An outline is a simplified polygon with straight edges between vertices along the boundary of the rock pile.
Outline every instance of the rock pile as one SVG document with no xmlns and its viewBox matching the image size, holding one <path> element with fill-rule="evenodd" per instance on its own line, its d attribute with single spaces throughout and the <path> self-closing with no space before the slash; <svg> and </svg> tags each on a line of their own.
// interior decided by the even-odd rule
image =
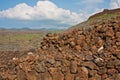
<svg viewBox="0 0 120 80">
<path fill-rule="evenodd" d="M 11 60 L 5 65 L 0 64 L 0 80 L 120 80 L 120 22 L 118 21 L 107 21 L 109 22 L 104 22 L 99 25 L 95 25 L 93 29 L 90 28 L 86 30 L 82 30 L 78 29 L 61 34 L 52 34 L 50 33 L 46 35 L 46 36 L 41 43 L 41 45 L 42 45 L 40 49 L 36 49 L 34 52 L 30 52 L 23 56 L 19 58 L 15 57 Z"/>
</svg>

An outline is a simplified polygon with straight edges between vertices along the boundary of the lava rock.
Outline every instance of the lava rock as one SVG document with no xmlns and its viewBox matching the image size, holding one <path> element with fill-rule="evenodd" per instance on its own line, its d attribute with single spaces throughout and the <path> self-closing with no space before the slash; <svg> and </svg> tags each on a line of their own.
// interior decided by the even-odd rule
<svg viewBox="0 0 120 80">
<path fill-rule="evenodd" d="M 77 72 L 77 67 L 78 69 L 77 64 L 77 62 L 75 61 L 71 61 L 70 67 L 70 71 L 72 74 L 76 74 Z"/>
</svg>

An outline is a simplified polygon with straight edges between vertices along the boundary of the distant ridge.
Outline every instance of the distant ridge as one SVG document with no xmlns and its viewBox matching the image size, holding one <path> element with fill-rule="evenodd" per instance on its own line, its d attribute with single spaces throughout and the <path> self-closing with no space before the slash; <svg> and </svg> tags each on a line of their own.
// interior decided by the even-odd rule
<svg viewBox="0 0 120 80">
<path fill-rule="evenodd" d="M 119 13 L 120 12 L 120 8 L 116 8 L 118 9 L 114 9 L 108 10 L 110 9 L 105 9 L 101 12 L 95 14 L 89 17 L 88 20 L 102 15 L 105 14 L 110 14 Z"/>
<path fill-rule="evenodd" d="M 76 25 L 75 25 L 68 29 L 68 30 L 75 29 L 80 28 L 78 29 L 82 29 L 85 28 L 83 29 L 91 28 L 95 26 L 95 23 L 97 25 L 98 24 L 102 24 L 100 23 L 114 20 L 118 19 L 116 20 L 120 19 L 120 8 L 116 8 L 118 9 L 114 9 L 108 10 L 110 9 L 105 9 L 101 12 L 95 14 L 89 17 L 88 20 L 85 21 Z"/>
</svg>

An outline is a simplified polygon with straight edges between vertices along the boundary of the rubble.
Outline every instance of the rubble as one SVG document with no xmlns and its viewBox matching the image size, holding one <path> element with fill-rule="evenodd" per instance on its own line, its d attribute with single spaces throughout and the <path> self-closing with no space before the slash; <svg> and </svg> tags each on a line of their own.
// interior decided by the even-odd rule
<svg viewBox="0 0 120 80">
<path fill-rule="evenodd" d="M 115 22 L 114 23 L 110 21 L 102 23 L 101 24 L 94 27 L 94 28 L 90 30 L 86 29 L 86 30 L 77 29 L 63 33 L 64 34 L 52 34 L 50 33 L 46 35 L 46 36 L 41 43 L 41 48 L 37 49 L 32 52 L 28 51 L 29 52 L 24 52 L 24 54 L 20 54 L 18 55 L 14 54 L 14 56 L 7 58 L 6 62 L 2 62 L 2 59 L 5 60 L 5 57 L 1 57 L 0 62 L 0 80 L 120 80 L 120 23 L 119 21 Z M 14 52 L 10 52 L 11 54 Z"/>
</svg>

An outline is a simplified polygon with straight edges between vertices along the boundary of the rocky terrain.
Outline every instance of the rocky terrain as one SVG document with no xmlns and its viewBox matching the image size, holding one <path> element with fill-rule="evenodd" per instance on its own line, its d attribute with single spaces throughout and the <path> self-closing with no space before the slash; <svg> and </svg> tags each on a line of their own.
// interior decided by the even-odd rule
<svg viewBox="0 0 120 80">
<path fill-rule="evenodd" d="M 70 30 L 76 28 L 81 28 L 79 29 L 83 28 L 87 28 L 85 29 L 94 27 L 95 24 L 99 24 L 98 25 L 102 23 L 100 22 L 105 22 L 109 20 L 110 20 L 110 21 L 115 19 L 120 16 L 120 8 L 116 8 L 118 9 L 112 9 L 108 10 L 110 9 L 105 9 L 101 12 L 95 14 L 89 17 L 88 20 L 85 21 L 76 25 L 74 25 L 74 26 L 70 28 Z"/>
<path fill-rule="evenodd" d="M 120 17 L 117 16 L 116 18 L 112 18 L 109 20 L 105 20 L 101 21 L 98 23 L 92 23 L 93 28 L 92 26 L 88 27 L 84 25 L 86 27 L 76 28 L 72 29 L 60 34 L 55 34 L 49 33 L 45 36 L 41 42 L 40 40 L 40 46 L 39 48 L 26 51 L 1 51 L 0 54 L 0 80 L 120 80 Z"/>
<path fill-rule="evenodd" d="M 102 22 L 99 24 L 95 24 L 93 28 L 84 29 L 76 29 L 69 31 L 66 32 L 62 34 L 50 34 L 52 33 L 47 34 L 45 38 L 43 39 L 41 43 L 41 47 L 35 50 L 28 51 L 24 52 L 2 52 L 0 53 L 5 54 L 10 57 L 7 57 L 4 55 L 0 57 L 0 80 L 120 80 L 120 17 L 117 17 L 117 18 L 111 21 Z"/>
</svg>

